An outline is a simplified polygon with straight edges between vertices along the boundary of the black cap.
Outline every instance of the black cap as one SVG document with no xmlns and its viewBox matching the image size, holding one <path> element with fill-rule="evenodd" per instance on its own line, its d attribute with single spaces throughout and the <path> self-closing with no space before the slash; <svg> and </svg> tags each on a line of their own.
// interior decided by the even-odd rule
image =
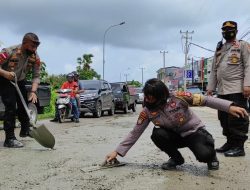
<svg viewBox="0 0 250 190">
<path fill-rule="evenodd" d="M 40 44 L 40 43 L 39 39 L 37 35 L 33 33 L 26 33 L 23 38 L 23 41 L 28 40 L 30 40 L 38 45 Z"/>
<path fill-rule="evenodd" d="M 237 23 L 233 21 L 225 21 L 223 24 L 221 29 L 223 30 L 223 29 L 227 28 L 231 28 L 237 30 Z"/>
</svg>

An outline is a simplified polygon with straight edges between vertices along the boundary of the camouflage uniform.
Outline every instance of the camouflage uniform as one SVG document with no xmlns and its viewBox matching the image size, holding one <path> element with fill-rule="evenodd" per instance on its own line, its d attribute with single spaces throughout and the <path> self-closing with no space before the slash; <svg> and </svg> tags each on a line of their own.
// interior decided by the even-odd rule
<svg viewBox="0 0 250 190">
<path fill-rule="evenodd" d="M 22 93 L 26 103 L 28 103 L 27 92 L 25 87 L 26 81 L 26 76 L 29 71 L 32 71 L 33 75 L 32 74 L 33 78 L 32 82 L 39 83 L 40 81 L 40 61 L 39 56 L 35 53 L 29 56 L 21 50 L 21 45 L 18 45 L 3 49 L 0 53 L 0 66 L 3 70 L 10 71 L 14 72 L 17 78 L 19 88 Z M 15 138 L 14 129 L 15 125 L 16 107 L 16 103 L 18 108 L 17 111 L 18 118 L 21 123 L 21 131 L 25 132 L 25 131 L 29 130 L 29 119 L 19 97 L 16 91 L 14 86 L 10 82 L 10 81 L 0 75 L 0 82 L 1 90 L 0 94 L 3 102 L 5 106 L 4 125 L 4 129 L 6 133 L 6 139 Z"/>
</svg>

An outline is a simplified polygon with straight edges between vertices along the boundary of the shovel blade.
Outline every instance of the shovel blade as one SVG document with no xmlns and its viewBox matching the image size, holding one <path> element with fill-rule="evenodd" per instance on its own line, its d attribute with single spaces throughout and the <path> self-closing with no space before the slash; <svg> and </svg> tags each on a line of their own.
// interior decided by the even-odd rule
<svg viewBox="0 0 250 190">
<path fill-rule="evenodd" d="M 44 124 L 40 125 L 39 127 L 33 128 L 30 132 L 31 137 L 32 137 L 41 145 L 47 148 L 51 148 L 52 149 L 54 147 L 55 143 L 55 139 L 54 137 L 50 132 L 45 126 Z"/>
</svg>

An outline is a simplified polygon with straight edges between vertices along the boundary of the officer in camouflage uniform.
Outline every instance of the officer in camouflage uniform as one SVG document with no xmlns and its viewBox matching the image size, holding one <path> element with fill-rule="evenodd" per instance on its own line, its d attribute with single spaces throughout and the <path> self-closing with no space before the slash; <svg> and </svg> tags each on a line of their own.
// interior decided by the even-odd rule
<svg viewBox="0 0 250 190">
<path fill-rule="evenodd" d="M 144 95 L 144 104 L 145 106 L 140 114 L 136 124 L 132 131 L 130 131 L 126 138 L 121 142 L 115 150 L 106 156 L 106 161 L 109 162 L 115 159 L 117 155 L 124 156 L 136 142 L 149 124 L 151 121 L 155 126 L 151 138 L 155 145 L 167 154 L 170 158 L 167 162 L 162 165 L 162 169 L 168 170 L 175 169 L 177 165 L 180 165 L 184 163 L 184 159 L 178 149 L 181 148 L 188 147 L 194 154 L 197 160 L 201 162 L 207 163 L 208 169 L 213 170 L 219 169 L 219 162 L 217 159 L 214 147 L 214 140 L 211 134 L 205 129 L 205 125 L 189 107 L 189 105 L 206 106 L 230 113 L 236 116 L 243 117 L 247 114 L 246 110 L 240 107 L 232 106 L 232 102 L 209 96 L 203 96 L 199 94 L 193 94 L 186 92 L 179 92 L 175 95 L 169 93 L 168 89 L 164 83 L 157 79 L 150 79 L 145 84 L 143 89 Z"/>
<path fill-rule="evenodd" d="M 250 95 L 250 44 L 244 41 L 236 39 L 237 29 L 237 23 L 233 21 L 225 21 L 222 26 L 222 35 L 226 41 L 223 45 L 222 41 L 218 43 L 213 62 L 210 76 L 207 88 L 209 96 L 218 87 L 218 97 L 227 100 L 234 102 L 235 105 L 245 108 L 247 108 L 247 99 Z M 249 117 L 240 118 L 234 117 L 227 113 L 222 111 L 218 111 L 218 117 L 220 121 L 221 125 L 223 129 L 223 134 L 227 139 L 226 143 L 220 148 L 216 149 L 217 152 L 224 153 L 225 156 L 236 157 L 245 155 L 244 146 L 244 142 L 248 139 L 247 135 L 249 127 Z"/>
<path fill-rule="evenodd" d="M 16 76 L 19 88 L 26 102 L 31 101 L 36 104 L 37 100 L 37 96 L 36 93 L 40 79 L 40 60 L 38 55 L 36 51 L 40 43 L 38 38 L 36 34 L 32 33 L 26 33 L 23 38 L 22 44 L 3 49 L 0 53 L 0 83 L 1 89 L 0 94 L 3 103 L 5 107 L 4 122 L 4 129 L 6 137 L 5 139 L 4 146 L 12 148 L 18 148 L 23 147 L 22 143 L 16 139 L 14 131 L 15 124 L 16 110 L 16 104 L 17 106 L 17 115 L 19 120 L 21 124 L 20 137 L 25 137 L 29 136 L 29 130 L 30 124 L 28 116 L 18 95 L 15 87 L 11 84 L 11 80 L 13 81 Z M 27 74 L 32 69 L 33 77 L 32 86 L 29 98 L 27 96 L 27 92 L 25 87 L 26 81 L 25 79 Z"/>
</svg>

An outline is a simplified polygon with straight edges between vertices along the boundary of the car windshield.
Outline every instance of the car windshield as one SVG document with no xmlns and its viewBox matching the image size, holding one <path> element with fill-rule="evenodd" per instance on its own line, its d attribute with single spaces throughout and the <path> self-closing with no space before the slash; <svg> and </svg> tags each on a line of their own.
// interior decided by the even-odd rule
<svg viewBox="0 0 250 190">
<path fill-rule="evenodd" d="M 121 84 L 117 83 L 111 83 L 111 87 L 113 92 L 120 92 L 121 90 Z"/>
<path fill-rule="evenodd" d="M 85 90 L 96 90 L 100 89 L 100 86 L 99 81 L 85 80 L 84 81 L 80 81 L 81 84 Z"/>
<path fill-rule="evenodd" d="M 190 87 L 192 88 L 187 88 L 187 90 L 186 91 L 191 93 L 194 94 L 200 94 L 201 92 L 201 90 L 197 87 Z"/>
</svg>

